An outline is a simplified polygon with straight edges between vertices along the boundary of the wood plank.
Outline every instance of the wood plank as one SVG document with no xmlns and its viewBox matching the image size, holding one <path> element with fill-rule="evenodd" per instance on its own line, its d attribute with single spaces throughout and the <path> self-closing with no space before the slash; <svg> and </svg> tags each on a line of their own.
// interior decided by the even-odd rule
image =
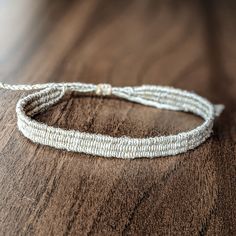
<svg viewBox="0 0 236 236">
<path fill-rule="evenodd" d="M 235 224 L 235 173 L 236 107 L 235 48 L 234 43 L 236 38 L 234 13 L 236 8 L 233 1 L 154 1 L 112 1 L 108 0 L 68 1 L 63 0 L 51 1 L 42 0 L 35 3 L 28 0 L 22 0 L 22 6 L 12 0 L 0 3 L 3 7 L 0 22 L 0 80 L 11 83 L 35 83 L 67 81 L 77 81 L 93 83 L 107 82 L 117 86 L 149 84 L 168 85 L 194 91 L 216 103 L 226 104 L 226 110 L 215 124 L 213 136 L 205 143 L 196 149 L 181 155 L 154 159 L 126 160 L 111 159 L 61 151 L 39 145 L 33 144 L 22 136 L 16 128 L 15 104 L 24 93 L 18 92 L 0 91 L 0 235 L 234 235 L 236 231 Z M 36 117 L 40 121 L 59 127 L 115 136 L 128 135 L 134 137 L 144 137 L 176 133 L 193 128 L 202 122 L 200 118 L 185 113 L 165 111 L 139 105 L 114 98 L 102 98 L 73 93 L 67 95 L 62 101 L 47 112 Z"/>
</svg>

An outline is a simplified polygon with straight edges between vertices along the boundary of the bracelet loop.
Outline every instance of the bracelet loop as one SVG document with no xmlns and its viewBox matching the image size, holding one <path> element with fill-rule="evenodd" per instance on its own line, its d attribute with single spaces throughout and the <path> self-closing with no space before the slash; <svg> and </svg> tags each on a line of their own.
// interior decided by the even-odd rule
<svg viewBox="0 0 236 236">
<path fill-rule="evenodd" d="M 125 158 L 156 157 L 174 155 L 188 151 L 195 148 L 205 141 L 211 134 L 215 116 L 219 115 L 223 109 L 223 105 L 214 105 L 207 100 L 193 93 L 182 90 L 169 87 L 145 85 L 134 87 L 112 87 L 108 84 L 101 84 L 97 85 L 78 83 L 46 84 L 40 85 L 4 85 L 0 83 L 0 88 L 19 90 L 39 89 L 39 91 L 20 99 L 16 108 L 18 122 L 18 127 L 22 134 L 33 142 L 65 150 L 107 157 Z M 66 130 L 50 126 L 35 120 L 34 115 L 41 113 L 59 101 L 64 95 L 67 90 L 83 92 L 95 92 L 96 94 L 105 96 L 112 95 L 137 103 L 162 109 L 189 112 L 193 113 L 203 118 L 204 122 L 194 129 L 174 135 L 152 137 L 148 138 L 114 137 L 107 135 L 95 134 L 71 130 Z"/>
</svg>

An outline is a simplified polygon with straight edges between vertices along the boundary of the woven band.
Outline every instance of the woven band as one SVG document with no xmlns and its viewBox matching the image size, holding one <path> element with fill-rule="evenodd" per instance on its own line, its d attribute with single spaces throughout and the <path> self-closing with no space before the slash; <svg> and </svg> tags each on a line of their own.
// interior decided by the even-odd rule
<svg viewBox="0 0 236 236">
<path fill-rule="evenodd" d="M 125 158 L 156 157 L 174 155 L 185 152 L 198 146 L 206 140 L 212 133 L 213 122 L 215 117 L 220 114 L 223 109 L 223 105 L 214 105 L 207 100 L 193 93 L 169 87 L 145 85 L 137 87 L 112 87 L 108 84 L 92 85 L 94 84 L 72 83 L 49 84 L 35 85 L 8 85 L 0 83 L 0 88 L 15 90 L 40 90 L 19 100 L 16 110 L 18 121 L 18 127 L 22 134 L 33 142 L 65 150 L 107 157 Z M 192 130 L 174 135 L 145 138 L 117 137 L 113 137 L 106 135 L 87 133 L 74 130 L 65 130 L 60 128 L 56 128 L 37 121 L 32 117 L 45 111 L 51 106 L 57 103 L 64 95 L 68 91 L 76 91 L 84 93 L 89 93 L 94 92 L 98 95 L 106 96 L 112 95 L 134 102 L 158 108 L 179 111 L 190 112 L 203 118 L 204 122 L 196 128 Z"/>
</svg>

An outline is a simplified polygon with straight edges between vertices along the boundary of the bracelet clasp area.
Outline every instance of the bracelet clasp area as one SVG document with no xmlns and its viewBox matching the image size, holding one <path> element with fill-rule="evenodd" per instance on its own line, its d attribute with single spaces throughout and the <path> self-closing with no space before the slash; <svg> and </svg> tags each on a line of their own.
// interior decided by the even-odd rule
<svg viewBox="0 0 236 236">
<path fill-rule="evenodd" d="M 112 86 L 110 84 L 104 83 L 99 84 L 97 85 L 95 93 L 100 96 L 108 96 L 112 94 Z"/>
</svg>

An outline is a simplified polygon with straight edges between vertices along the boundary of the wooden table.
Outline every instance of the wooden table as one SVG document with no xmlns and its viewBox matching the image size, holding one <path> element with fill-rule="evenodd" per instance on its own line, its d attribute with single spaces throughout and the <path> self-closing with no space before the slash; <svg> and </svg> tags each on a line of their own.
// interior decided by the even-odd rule
<svg viewBox="0 0 236 236">
<path fill-rule="evenodd" d="M 235 1 L 191 0 L 166 1 L 148 0 L 125 1 L 107 0 L 70 1 L 63 0 L 51 1 L 10 0 L 0 2 L 0 80 L 9 83 L 37 83 L 67 81 L 77 81 L 93 83 L 105 82 L 117 86 L 149 84 L 168 85 L 196 92 L 215 103 L 222 103 L 226 105 L 225 111 L 215 124 L 213 136 L 198 148 L 181 155 L 153 159 L 127 160 L 111 159 L 61 151 L 31 143 L 20 134 L 16 126 L 15 104 L 24 93 L 18 92 L 0 91 L 0 235 L 174 235 L 236 235 L 236 162 L 236 71 L 235 62 L 236 56 Z M 108 97 L 104 98 L 78 94 L 70 94 L 51 110 L 35 118 L 52 125 L 89 132 L 107 134 L 114 136 L 128 135 L 134 137 L 144 137 L 176 133 L 193 128 L 203 121 L 199 118 L 189 114 L 160 110 Z"/>
</svg>

